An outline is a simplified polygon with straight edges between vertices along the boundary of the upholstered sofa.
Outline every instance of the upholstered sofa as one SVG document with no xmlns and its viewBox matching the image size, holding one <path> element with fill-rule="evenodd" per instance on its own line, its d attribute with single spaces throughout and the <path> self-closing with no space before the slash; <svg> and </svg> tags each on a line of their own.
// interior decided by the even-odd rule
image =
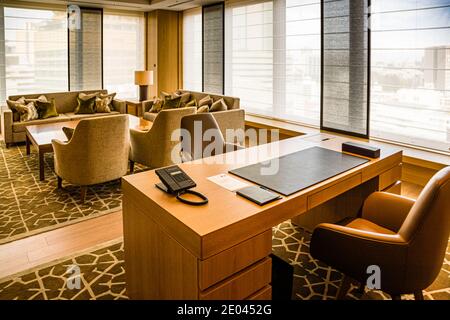
<svg viewBox="0 0 450 320">
<path fill-rule="evenodd" d="M 112 101 L 113 110 L 112 113 L 76 114 L 73 112 L 77 106 L 77 98 L 80 93 L 86 93 L 86 94 L 98 92 L 106 94 L 108 90 L 91 90 L 89 91 L 79 91 L 50 93 L 45 93 L 9 96 L 8 99 L 14 101 L 22 97 L 26 99 L 35 99 L 42 95 L 46 96 L 47 100 L 55 99 L 56 109 L 59 115 L 58 116 L 45 119 L 40 119 L 24 122 L 20 122 L 18 118 L 14 119 L 13 111 L 6 105 L 1 107 L 1 130 L 5 142 L 8 147 L 12 143 L 22 142 L 25 141 L 25 126 L 35 124 L 52 123 L 82 119 L 122 113 L 126 113 L 126 105 L 125 101 L 115 100 Z"/>
<path fill-rule="evenodd" d="M 209 93 L 199 92 L 184 90 L 177 90 L 181 93 L 190 93 L 192 98 L 198 101 L 207 96 L 208 94 L 214 102 L 222 98 L 227 106 L 227 110 L 223 111 L 211 112 L 218 124 L 223 135 L 227 142 L 232 143 L 244 144 L 243 137 L 235 137 L 232 139 L 228 139 L 226 133 L 226 129 L 241 130 L 245 130 L 245 113 L 243 109 L 240 109 L 240 99 L 236 97 L 227 96 Z M 143 101 L 141 113 L 146 120 L 154 121 L 158 114 L 149 112 L 153 104 L 153 100 Z"/>
</svg>

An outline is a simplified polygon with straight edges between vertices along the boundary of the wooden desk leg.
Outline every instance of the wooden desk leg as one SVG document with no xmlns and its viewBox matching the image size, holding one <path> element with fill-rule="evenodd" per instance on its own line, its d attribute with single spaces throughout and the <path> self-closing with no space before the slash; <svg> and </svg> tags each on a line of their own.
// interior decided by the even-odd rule
<svg viewBox="0 0 450 320">
<path fill-rule="evenodd" d="M 26 137 L 26 155 L 30 155 L 30 145 L 31 143 L 29 138 L 27 134 Z"/>
<path fill-rule="evenodd" d="M 40 150 L 38 151 L 39 157 L 39 173 L 40 181 L 41 181 L 45 180 L 44 165 L 44 152 Z"/>
</svg>

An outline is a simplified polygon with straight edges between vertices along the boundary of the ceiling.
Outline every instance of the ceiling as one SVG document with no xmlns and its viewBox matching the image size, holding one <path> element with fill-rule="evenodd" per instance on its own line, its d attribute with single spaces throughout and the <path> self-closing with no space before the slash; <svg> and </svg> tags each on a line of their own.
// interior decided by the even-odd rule
<svg viewBox="0 0 450 320">
<path fill-rule="evenodd" d="M 73 1 L 61 0 L 27 0 L 27 2 L 53 3 L 56 4 L 76 4 L 87 7 L 100 7 L 124 10 L 143 11 L 150 11 L 158 9 L 177 11 L 181 11 L 204 5 L 222 2 L 221 0 L 94 0 L 90 1 L 86 0 L 77 0 Z"/>
</svg>

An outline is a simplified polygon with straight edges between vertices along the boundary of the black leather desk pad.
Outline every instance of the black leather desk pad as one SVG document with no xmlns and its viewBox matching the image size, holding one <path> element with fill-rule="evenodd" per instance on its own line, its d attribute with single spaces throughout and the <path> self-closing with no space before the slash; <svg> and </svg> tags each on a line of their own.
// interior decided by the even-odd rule
<svg viewBox="0 0 450 320">
<path fill-rule="evenodd" d="M 229 173 L 233 174 L 274 191 L 285 196 L 288 196 L 299 191 L 356 167 L 369 161 L 369 160 L 351 155 L 319 147 L 313 147 L 289 154 L 270 160 L 239 168 L 229 171 Z M 278 169 L 273 175 L 261 175 L 261 169 L 269 171 L 269 167 L 277 164 L 271 162 L 279 160 Z"/>
</svg>

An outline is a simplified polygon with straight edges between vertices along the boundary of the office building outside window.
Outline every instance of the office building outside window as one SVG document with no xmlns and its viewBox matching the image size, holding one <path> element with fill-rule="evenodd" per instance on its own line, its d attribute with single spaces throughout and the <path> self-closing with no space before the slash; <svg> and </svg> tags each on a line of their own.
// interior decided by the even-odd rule
<svg viewBox="0 0 450 320">
<path fill-rule="evenodd" d="M 371 37 L 371 136 L 449 152 L 450 144 L 450 0 L 428 1 L 372 0 Z"/>
</svg>

